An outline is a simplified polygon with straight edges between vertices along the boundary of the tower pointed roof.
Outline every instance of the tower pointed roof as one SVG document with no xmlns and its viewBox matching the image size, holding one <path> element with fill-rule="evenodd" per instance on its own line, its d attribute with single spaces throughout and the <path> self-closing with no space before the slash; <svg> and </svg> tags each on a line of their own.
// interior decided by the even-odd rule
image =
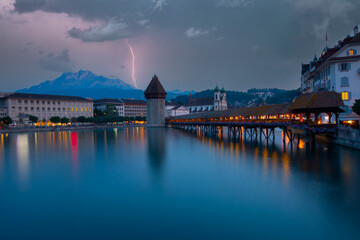
<svg viewBox="0 0 360 240">
<path fill-rule="evenodd" d="M 151 81 L 144 93 L 146 99 L 157 98 L 163 99 L 166 98 L 167 93 L 166 92 L 156 75 L 155 74 Z"/>
</svg>

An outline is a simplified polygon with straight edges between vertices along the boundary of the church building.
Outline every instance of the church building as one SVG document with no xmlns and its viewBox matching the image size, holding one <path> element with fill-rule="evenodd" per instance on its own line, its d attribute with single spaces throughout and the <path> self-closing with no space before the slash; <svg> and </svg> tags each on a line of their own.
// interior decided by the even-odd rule
<svg viewBox="0 0 360 240">
<path fill-rule="evenodd" d="M 190 92 L 190 95 L 189 100 L 187 104 L 187 109 L 189 109 L 190 113 L 202 112 L 207 111 L 220 111 L 227 110 L 228 106 L 227 107 L 226 92 L 224 88 L 220 90 L 218 86 L 214 89 L 214 96 L 209 98 L 193 98 Z"/>
</svg>

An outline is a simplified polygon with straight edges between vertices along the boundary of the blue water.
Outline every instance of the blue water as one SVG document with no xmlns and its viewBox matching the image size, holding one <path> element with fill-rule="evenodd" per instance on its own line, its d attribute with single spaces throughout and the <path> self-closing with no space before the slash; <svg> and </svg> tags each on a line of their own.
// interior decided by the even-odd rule
<svg viewBox="0 0 360 240">
<path fill-rule="evenodd" d="M 254 143 L 217 137 L 208 137 L 172 129 L 157 129 L 130 128 L 126 129 L 94 130 L 0 135 L 0 240 L 15 239 L 360 239 L 360 152 L 351 149 L 319 143 L 307 147 L 302 141 L 298 146 L 281 143 L 281 132 L 277 132 L 276 141 Z"/>
</svg>

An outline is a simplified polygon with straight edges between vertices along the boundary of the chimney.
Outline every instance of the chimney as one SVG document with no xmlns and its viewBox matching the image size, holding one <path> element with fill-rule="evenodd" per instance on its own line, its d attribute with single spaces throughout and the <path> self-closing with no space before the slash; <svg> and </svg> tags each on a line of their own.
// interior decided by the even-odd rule
<svg viewBox="0 0 360 240">
<path fill-rule="evenodd" d="M 359 32 L 359 26 L 357 26 L 359 25 L 355 26 L 353 32 L 354 30 L 354 36 L 356 36 Z"/>
</svg>

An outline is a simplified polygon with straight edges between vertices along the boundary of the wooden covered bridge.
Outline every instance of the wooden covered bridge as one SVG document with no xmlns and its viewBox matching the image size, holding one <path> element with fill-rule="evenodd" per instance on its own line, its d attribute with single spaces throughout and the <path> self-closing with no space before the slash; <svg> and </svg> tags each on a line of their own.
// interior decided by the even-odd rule
<svg viewBox="0 0 360 240">
<path fill-rule="evenodd" d="M 300 135 L 313 136 L 317 133 L 332 132 L 336 132 L 339 114 L 343 111 L 344 104 L 339 93 L 331 91 L 324 91 L 300 95 L 290 104 L 269 105 L 257 107 L 246 107 L 221 111 L 211 111 L 179 116 L 168 119 L 168 125 L 175 128 L 180 128 L 192 131 L 202 131 L 205 133 L 214 133 L 223 132 L 224 127 L 226 127 L 230 135 L 254 139 L 265 137 L 264 139 L 275 138 L 275 128 L 281 128 L 290 141 L 294 140 L 296 136 L 300 137 Z"/>
</svg>

